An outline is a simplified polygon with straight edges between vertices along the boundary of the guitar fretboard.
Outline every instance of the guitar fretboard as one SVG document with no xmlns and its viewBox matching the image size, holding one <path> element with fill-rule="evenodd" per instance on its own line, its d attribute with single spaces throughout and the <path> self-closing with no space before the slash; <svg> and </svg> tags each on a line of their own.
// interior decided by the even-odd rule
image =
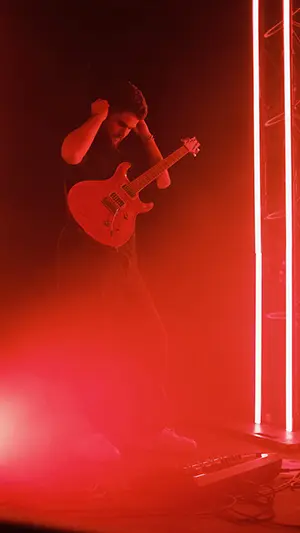
<svg viewBox="0 0 300 533">
<path fill-rule="evenodd" d="M 163 171 L 168 169 L 183 157 L 189 152 L 188 148 L 184 145 L 155 165 L 153 167 L 136 178 L 130 183 L 130 188 L 133 192 L 135 194 L 139 193 L 142 190 L 158 177 Z"/>
</svg>

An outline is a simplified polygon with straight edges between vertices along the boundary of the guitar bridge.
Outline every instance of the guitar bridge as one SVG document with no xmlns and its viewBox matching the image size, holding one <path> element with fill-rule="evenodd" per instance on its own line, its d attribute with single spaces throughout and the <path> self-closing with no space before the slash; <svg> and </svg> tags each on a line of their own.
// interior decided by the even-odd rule
<svg viewBox="0 0 300 533">
<path fill-rule="evenodd" d="M 118 211 L 119 207 L 115 205 L 115 204 L 110 197 L 106 197 L 102 199 L 102 204 L 113 214 L 114 214 Z"/>
</svg>

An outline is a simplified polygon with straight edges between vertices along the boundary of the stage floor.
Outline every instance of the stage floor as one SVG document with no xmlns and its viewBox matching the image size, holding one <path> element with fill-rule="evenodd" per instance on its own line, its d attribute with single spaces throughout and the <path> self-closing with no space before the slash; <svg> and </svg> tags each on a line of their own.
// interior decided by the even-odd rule
<svg viewBox="0 0 300 533">
<path fill-rule="evenodd" d="M 110 501 L 110 508 L 103 504 L 107 496 L 93 482 L 66 488 L 59 482 L 51 487 L 41 489 L 37 484 L 11 482 L 6 475 L 0 483 L 0 517 L 3 522 L 24 523 L 72 530 L 117 533 L 161 533 L 195 533 L 196 531 L 233 533 L 242 529 L 245 525 L 231 523 L 221 519 L 201 516 L 202 512 L 198 516 L 193 512 L 184 511 L 184 508 L 165 512 L 143 512 L 133 506 L 125 513 L 118 511 Z M 263 444 L 251 443 L 245 440 L 230 436 L 222 431 L 203 430 L 198 432 L 198 440 L 201 450 L 201 457 L 210 457 L 231 454 L 259 452 L 266 452 L 271 451 Z M 280 531 L 291 531 L 291 525 L 300 524 L 300 491 L 288 489 L 276 494 L 274 502 L 275 522 L 288 524 L 282 527 L 273 525 Z M 271 524 L 249 523 L 247 527 L 247 531 L 256 533 L 265 531 Z M 295 452 L 288 457 L 300 460 L 300 453 Z M 8 526 L 2 525 L 4 531 L 9 531 Z M 96 463 L 93 471 L 97 470 Z M 287 456 L 282 452 L 282 457 Z"/>
</svg>

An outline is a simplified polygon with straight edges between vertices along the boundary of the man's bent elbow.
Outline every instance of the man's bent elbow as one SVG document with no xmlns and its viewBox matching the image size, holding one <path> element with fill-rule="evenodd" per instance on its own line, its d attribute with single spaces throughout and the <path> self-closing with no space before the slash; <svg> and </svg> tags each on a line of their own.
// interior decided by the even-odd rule
<svg viewBox="0 0 300 533">
<path fill-rule="evenodd" d="M 61 156 L 64 161 L 68 164 L 72 165 L 76 165 L 80 163 L 82 160 L 82 156 L 74 151 L 71 151 L 68 149 L 67 148 L 63 142 L 61 149 Z"/>
</svg>

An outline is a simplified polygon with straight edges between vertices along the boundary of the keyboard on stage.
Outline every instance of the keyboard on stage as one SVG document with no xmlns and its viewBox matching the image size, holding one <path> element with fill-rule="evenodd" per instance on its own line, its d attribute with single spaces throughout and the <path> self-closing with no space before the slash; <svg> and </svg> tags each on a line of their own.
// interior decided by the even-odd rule
<svg viewBox="0 0 300 533">
<path fill-rule="evenodd" d="M 228 455 L 210 458 L 200 462 L 186 466 L 184 469 L 186 475 L 193 478 L 198 488 L 208 489 L 213 487 L 220 488 L 227 486 L 235 486 L 250 482 L 254 483 L 263 484 L 269 482 L 275 478 L 280 472 L 282 464 L 282 460 L 278 454 L 274 453 L 255 453 L 253 454 L 244 454 Z"/>
</svg>

